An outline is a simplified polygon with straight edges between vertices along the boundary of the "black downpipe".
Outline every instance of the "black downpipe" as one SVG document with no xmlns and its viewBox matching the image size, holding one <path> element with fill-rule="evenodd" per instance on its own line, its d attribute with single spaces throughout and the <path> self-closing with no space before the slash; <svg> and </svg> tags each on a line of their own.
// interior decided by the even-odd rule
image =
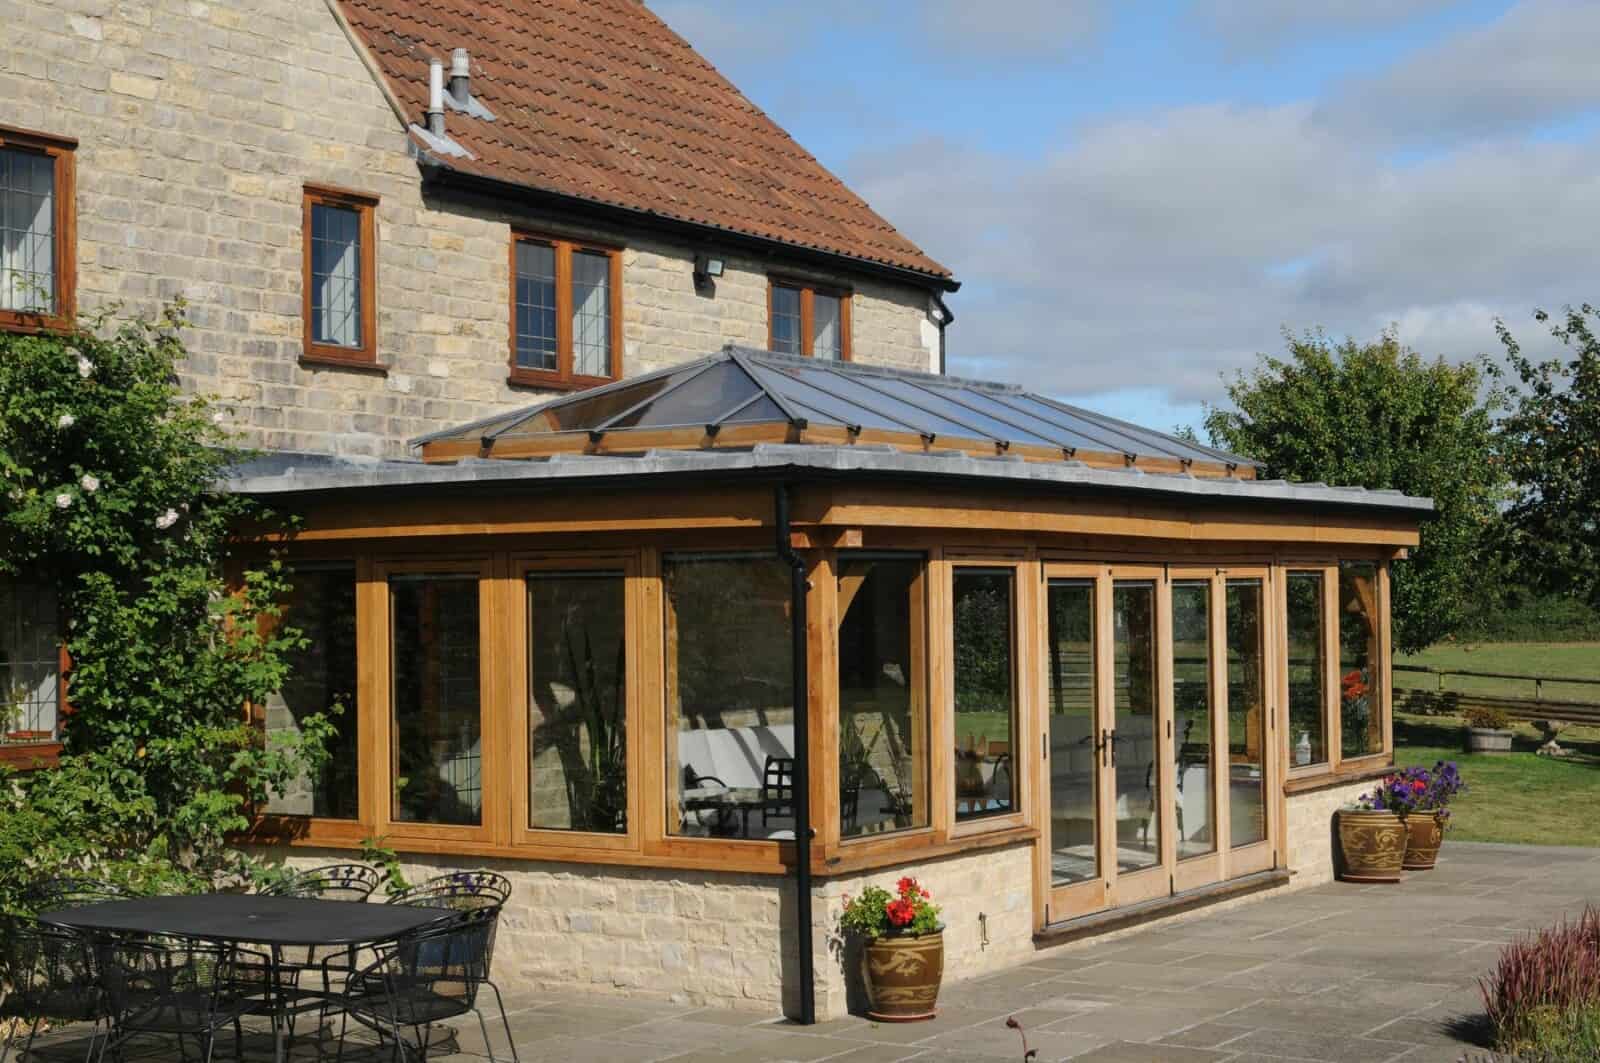
<svg viewBox="0 0 1600 1063">
<path fill-rule="evenodd" d="M 780 483 L 775 490 L 776 545 L 779 558 L 790 566 L 791 580 L 792 679 L 794 705 L 794 741 L 795 878 L 800 990 L 799 1022 L 804 1025 L 815 1024 L 812 888 L 811 862 L 810 858 L 812 833 L 809 786 L 809 681 L 808 677 L 807 594 L 809 589 L 805 561 L 792 549 L 789 504 L 789 485 Z"/>
</svg>

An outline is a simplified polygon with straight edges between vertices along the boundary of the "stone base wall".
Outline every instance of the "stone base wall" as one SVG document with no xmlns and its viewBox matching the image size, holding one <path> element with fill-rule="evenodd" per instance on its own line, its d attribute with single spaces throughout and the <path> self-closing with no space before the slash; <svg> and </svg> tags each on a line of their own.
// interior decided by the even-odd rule
<svg viewBox="0 0 1600 1063">
<path fill-rule="evenodd" d="M 1299 888 L 1321 884 L 1334 880 L 1336 843 L 1334 831 L 1335 811 L 1355 801 L 1360 795 L 1372 789 L 1373 782 L 1368 780 L 1311 792 L 1287 796 L 1287 865 L 1295 874 L 1293 886 Z"/>
</svg>

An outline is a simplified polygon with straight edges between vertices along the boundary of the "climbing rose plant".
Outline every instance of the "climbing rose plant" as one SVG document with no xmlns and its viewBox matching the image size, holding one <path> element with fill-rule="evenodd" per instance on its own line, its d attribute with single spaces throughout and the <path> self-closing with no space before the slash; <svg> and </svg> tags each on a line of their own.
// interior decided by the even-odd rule
<svg viewBox="0 0 1600 1063">
<path fill-rule="evenodd" d="M 117 319 L 107 310 L 63 334 L 0 334 L 0 579 L 56 588 L 71 664 L 67 679 L 71 710 L 62 720 L 63 754 L 58 768 L 0 776 L 0 907 L 14 904 L 17 891 L 39 873 L 91 872 L 132 884 L 170 888 L 214 884 L 221 876 L 251 872 L 252 862 L 227 844 L 229 834 L 247 827 L 249 806 L 308 771 L 318 771 L 332 727 L 324 715 L 303 722 L 300 738 L 266 746 L 244 707 L 265 702 L 286 681 L 288 655 L 305 644 L 299 632 L 279 619 L 287 575 L 276 561 L 245 568 L 231 559 L 241 527 L 282 528 L 252 502 L 216 489 L 229 466 L 241 459 L 224 410 L 209 398 L 185 394 L 177 384 L 184 308 L 177 303 L 155 318 Z"/>
</svg>

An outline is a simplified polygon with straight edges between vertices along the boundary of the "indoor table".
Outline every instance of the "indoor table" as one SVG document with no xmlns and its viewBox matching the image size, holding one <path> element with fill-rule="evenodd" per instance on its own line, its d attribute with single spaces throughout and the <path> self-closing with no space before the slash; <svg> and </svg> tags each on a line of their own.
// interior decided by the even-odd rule
<svg viewBox="0 0 1600 1063">
<path fill-rule="evenodd" d="M 306 946 L 366 947 L 388 942 L 452 914 L 445 910 L 397 904 L 378 904 L 266 895 L 218 893 L 214 894 L 136 898 L 53 910 L 39 914 L 38 921 L 91 935 L 119 933 L 186 938 L 224 945 L 250 945 L 266 947 L 269 959 L 268 998 L 274 1030 L 276 1061 L 285 1060 L 285 994 L 281 992 L 281 952 L 285 947 Z"/>
</svg>

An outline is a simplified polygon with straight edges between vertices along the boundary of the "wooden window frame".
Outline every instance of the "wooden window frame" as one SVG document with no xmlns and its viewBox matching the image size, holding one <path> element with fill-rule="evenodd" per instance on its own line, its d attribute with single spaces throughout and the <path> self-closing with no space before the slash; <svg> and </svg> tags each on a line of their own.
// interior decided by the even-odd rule
<svg viewBox="0 0 1600 1063">
<path fill-rule="evenodd" d="M 853 362 L 853 316 L 852 312 L 853 292 L 850 288 L 827 285 L 782 275 L 771 275 L 769 279 L 767 306 L 768 330 L 768 350 L 775 350 L 773 330 L 773 291 L 779 287 L 797 290 L 800 295 L 800 356 L 813 357 L 814 331 L 814 301 L 817 294 L 834 297 L 840 300 L 841 362 Z"/>
<path fill-rule="evenodd" d="M 389 368 L 378 360 L 377 283 L 376 270 L 376 212 L 380 197 L 337 187 L 309 183 L 303 186 L 302 221 L 302 303 L 303 347 L 300 364 L 310 367 L 353 369 L 383 373 Z M 313 209 L 316 205 L 357 211 L 360 220 L 359 277 L 360 286 L 361 344 L 357 348 L 316 342 L 313 315 Z"/>
<path fill-rule="evenodd" d="M 509 244 L 508 325 L 508 384 L 519 387 L 532 387 L 545 390 L 576 391 L 615 382 L 624 376 L 622 274 L 623 247 L 513 228 Z M 524 242 L 552 247 L 555 257 L 557 368 L 554 372 L 519 366 L 517 360 L 517 249 Z M 572 330 L 573 298 L 572 255 L 580 252 L 606 255 L 609 263 L 610 341 L 611 349 L 609 375 L 579 375 L 574 372 L 574 350 Z"/>
<path fill-rule="evenodd" d="M 55 308 L 52 313 L 0 310 L 0 330 L 27 333 L 67 331 L 74 327 L 76 315 L 76 250 L 75 153 L 78 143 L 76 139 L 0 125 L 0 149 L 18 150 L 51 158 L 54 166 L 54 260 Z"/>
</svg>

